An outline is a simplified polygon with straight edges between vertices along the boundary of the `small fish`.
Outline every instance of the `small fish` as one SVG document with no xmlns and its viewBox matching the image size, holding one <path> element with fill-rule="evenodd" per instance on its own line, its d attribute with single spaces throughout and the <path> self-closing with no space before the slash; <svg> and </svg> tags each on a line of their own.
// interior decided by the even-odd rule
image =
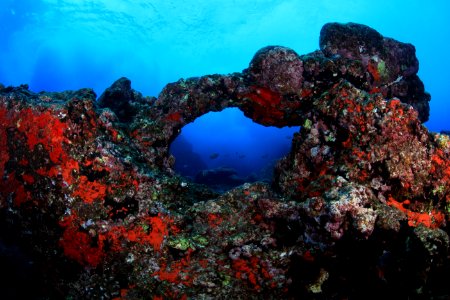
<svg viewBox="0 0 450 300">
<path fill-rule="evenodd" d="M 215 159 L 219 157 L 219 153 L 213 153 L 208 157 L 211 159 Z"/>
</svg>

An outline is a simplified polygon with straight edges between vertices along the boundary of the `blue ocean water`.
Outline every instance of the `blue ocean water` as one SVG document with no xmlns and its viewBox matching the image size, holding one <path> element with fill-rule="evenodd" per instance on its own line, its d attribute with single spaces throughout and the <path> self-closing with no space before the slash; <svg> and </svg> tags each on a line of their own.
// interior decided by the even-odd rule
<svg viewBox="0 0 450 300">
<path fill-rule="evenodd" d="M 419 74 L 432 98 L 430 120 L 425 124 L 431 131 L 450 130 L 450 107 L 447 103 L 450 98 L 450 61 L 447 54 L 450 43 L 450 1 L 444 0 L 423 1 L 415 0 L 402 1 L 384 0 L 373 1 L 361 0 L 288 0 L 284 1 L 262 0 L 245 1 L 231 0 L 199 0 L 193 1 L 153 0 L 0 0 L 0 82 L 6 85 L 29 84 L 31 90 L 38 92 L 42 90 L 55 91 L 92 87 L 98 95 L 119 77 L 125 76 L 131 79 L 133 88 L 147 95 L 157 96 L 165 84 L 187 77 L 218 73 L 224 74 L 244 70 L 257 50 L 268 45 L 281 45 L 289 47 L 301 55 L 318 49 L 319 31 L 326 22 L 354 22 L 366 24 L 379 31 L 382 35 L 415 45 L 420 64 Z M 209 169 L 226 165 L 236 169 L 241 176 L 261 171 L 288 150 L 292 135 L 298 128 L 275 129 L 259 126 L 247 119 L 236 108 L 219 113 L 209 114 L 182 129 L 182 134 Z"/>
</svg>

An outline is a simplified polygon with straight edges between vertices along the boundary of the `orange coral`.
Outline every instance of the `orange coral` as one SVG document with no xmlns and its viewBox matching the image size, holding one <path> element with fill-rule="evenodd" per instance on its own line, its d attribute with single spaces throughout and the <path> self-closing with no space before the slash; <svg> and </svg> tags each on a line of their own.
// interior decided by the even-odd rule
<svg viewBox="0 0 450 300">
<path fill-rule="evenodd" d="M 438 228 L 445 222 L 445 215 L 439 211 L 433 210 L 429 212 L 425 212 L 421 213 L 412 211 L 404 207 L 405 205 L 409 205 L 411 201 L 407 200 L 400 202 L 396 201 L 392 196 L 389 196 L 387 204 L 400 210 L 406 214 L 408 219 L 408 225 L 412 227 L 416 227 L 420 224 L 433 229 Z"/>
</svg>

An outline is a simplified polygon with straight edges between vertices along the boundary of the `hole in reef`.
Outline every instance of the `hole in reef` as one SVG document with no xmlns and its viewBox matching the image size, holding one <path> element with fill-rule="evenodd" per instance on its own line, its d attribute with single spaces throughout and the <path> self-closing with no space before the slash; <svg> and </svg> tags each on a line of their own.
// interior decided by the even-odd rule
<svg viewBox="0 0 450 300">
<path fill-rule="evenodd" d="M 193 122 L 183 127 L 181 133 L 172 143 L 170 149 L 171 154 L 176 158 L 175 169 L 179 174 L 190 179 L 195 182 L 207 185 L 217 191 L 222 192 L 247 182 L 262 181 L 270 182 L 272 179 L 274 166 L 278 160 L 289 152 L 291 146 L 293 134 L 299 131 L 299 127 L 288 127 L 280 128 L 263 126 L 255 123 L 244 115 L 238 108 L 228 108 L 220 112 L 210 112 L 198 118 Z"/>
</svg>

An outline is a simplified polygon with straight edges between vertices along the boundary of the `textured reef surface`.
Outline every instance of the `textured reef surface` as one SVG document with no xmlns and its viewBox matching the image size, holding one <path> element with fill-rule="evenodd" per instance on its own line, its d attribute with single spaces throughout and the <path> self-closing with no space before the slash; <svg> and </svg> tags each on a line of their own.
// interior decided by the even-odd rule
<svg viewBox="0 0 450 300">
<path fill-rule="evenodd" d="M 132 88 L 129 79 L 120 78 L 98 98 L 91 89 L 62 92 L 30 92 L 26 86 L 0 88 L 0 251 L 4 278 L 0 284 L 6 296 L 65 299 L 365 299 L 398 294 L 408 299 L 450 296 L 449 278 L 450 142 L 448 135 L 428 132 L 422 123 L 428 119 L 430 97 L 417 75 L 418 63 L 413 46 L 385 37 L 365 25 L 329 23 L 320 32 L 320 50 L 302 56 L 282 46 L 269 46 L 258 51 L 246 69 L 239 73 L 182 79 L 165 87 L 158 98 L 144 97 Z M 183 127 L 205 113 L 222 110 L 228 107 L 237 107 L 256 123 L 273 126 L 301 126 L 299 133 L 294 136 L 290 153 L 276 165 L 272 184 L 247 183 L 221 194 L 182 178 L 173 171 L 174 159 L 167 149 Z"/>
</svg>

